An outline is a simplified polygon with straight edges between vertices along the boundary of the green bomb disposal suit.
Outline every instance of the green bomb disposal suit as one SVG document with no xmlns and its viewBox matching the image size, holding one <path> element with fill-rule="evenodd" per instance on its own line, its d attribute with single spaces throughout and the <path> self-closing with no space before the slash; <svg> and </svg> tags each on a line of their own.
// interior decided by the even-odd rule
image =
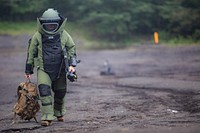
<svg viewBox="0 0 200 133">
<path fill-rule="evenodd" d="M 37 19 L 38 30 L 33 36 L 29 43 L 25 74 L 33 74 L 33 69 L 35 65 L 37 68 L 38 90 L 39 90 L 40 98 L 42 106 L 42 115 L 41 120 L 52 120 L 56 118 L 65 115 L 66 111 L 64 104 L 64 100 L 66 93 L 66 77 L 65 68 L 69 66 L 65 66 L 63 52 L 63 48 L 67 49 L 69 64 L 75 67 L 76 66 L 69 63 L 74 59 L 76 55 L 75 50 L 75 45 L 71 37 L 64 29 L 66 21 L 63 17 L 59 15 L 57 11 L 52 9 L 49 9 L 43 13 L 42 17 Z M 49 31 L 45 30 L 43 23 L 51 23 L 57 22 L 58 26 L 56 30 Z M 54 96 L 52 93 L 53 90 Z"/>
</svg>

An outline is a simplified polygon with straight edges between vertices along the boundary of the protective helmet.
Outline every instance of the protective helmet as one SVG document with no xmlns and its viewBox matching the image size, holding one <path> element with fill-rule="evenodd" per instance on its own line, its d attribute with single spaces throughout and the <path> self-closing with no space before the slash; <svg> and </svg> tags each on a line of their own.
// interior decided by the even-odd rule
<svg viewBox="0 0 200 133">
<path fill-rule="evenodd" d="M 59 25 L 60 27 L 61 18 L 58 12 L 56 12 L 58 11 L 51 8 L 50 8 L 46 10 L 39 19 L 40 22 L 43 30 L 48 33 L 49 32 L 54 33 L 57 29 L 58 31 Z"/>
</svg>

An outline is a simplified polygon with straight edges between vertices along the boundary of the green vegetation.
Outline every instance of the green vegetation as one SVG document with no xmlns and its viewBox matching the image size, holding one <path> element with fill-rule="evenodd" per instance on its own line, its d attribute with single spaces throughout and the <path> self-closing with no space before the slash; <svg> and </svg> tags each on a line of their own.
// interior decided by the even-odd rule
<svg viewBox="0 0 200 133">
<path fill-rule="evenodd" d="M 170 43 L 174 45 L 185 44 L 199 44 L 200 40 L 200 0 L 162 0 L 88 0 L 41 0 L 36 0 L 32 1 L 26 0 L 2 0 L 0 7 L 1 14 L 0 19 L 4 21 L 0 23 L 0 34 L 32 34 L 36 29 L 36 22 L 34 22 L 47 8 L 52 7 L 68 18 L 69 22 L 67 27 L 75 37 L 78 37 L 81 41 L 86 43 L 88 46 L 96 48 L 117 48 L 125 47 L 136 44 L 153 44 L 153 32 L 157 31 L 159 34 L 160 44 L 166 44 Z"/>
<path fill-rule="evenodd" d="M 0 22 L 0 30 L 1 28 L 0 33 L 2 35 L 13 35 L 28 34 L 33 34 L 36 30 L 37 26 L 36 28 L 36 22 L 15 22 L 3 21 L 5 22 Z"/>
<path fill-rule="evenodd" d="M 86 48 L 99 49 L 111 48 L 109 49 L 118 48 L 125 48 L 127 47 L 140 45 L 147 44 L 154 44 L 153 35 L 153 33 L 149 35 L 134 35 L 128 39 L 126 39 L 116 42 L 109 41 L 105 39 L 99 38 L 94 36 L 91 28 L 84 27 L 83 25 L 75 23 L 69 22 L 68 21 L 65 29 L 71 34 L 75 41 L 77 41 Z M 21 35 L 25 34 L 32 35 L 36 32 L 37 28 L 37 26 L 36 21 L 22 22 L 15 22 L 3 21 L 5 22 L 0 22 L 0 35 L 13 35 L 13 36 L 17 35 Z M 174 37 L 168 33 L 164 32 L 160 32 L 159 35 L 160 40 L 160 44 L 163 44 L 172 46 L 181 45 L 196 44 L 200 44 L 200 41 L 195 41 L 192 37 L 188 37 L 186 38 L 181 36 L 175 37 Z"/>
</svg>

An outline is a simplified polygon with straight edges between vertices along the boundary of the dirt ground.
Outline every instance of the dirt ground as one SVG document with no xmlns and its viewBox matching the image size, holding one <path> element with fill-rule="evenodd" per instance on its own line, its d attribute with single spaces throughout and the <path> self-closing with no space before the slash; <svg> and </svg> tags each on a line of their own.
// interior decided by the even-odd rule
<svg viewBox="0 0 200 133">
<path fill-rule="evenodd" d="M 169 47 L 156 45 L 144 45 L 124 50 L 79 50 L 80 44 L 77 44 L 77 49 L 78 57 L 81 61 L 77 68 L 78 76 L 78 81 L 73 83 L 68 82 L 68 92 L 66 98 L 66 103 L 67 113 L 65 116 L 65 122 L 61 123 L 54 120 L 52 126 L 47 127 L 43 127 L 36 123 L 32 120 L 29 122 L 18 119 L 18 123 L 11 125 L 13 115 L 12 108 L 17 99 L 16 90 L 18 84 L 24 80 L 24 69 L 26 57 L 26 47 L 29 36 L 0 36 L 0 115 L 0 132 L 8 133 L 12 132 L 45 133 L 56 133 L 63 132 L 80 133 L 84 132 L 89 133 L 161 133 L 199 133 L 200 127 L 200 46 Z M 109 61 L 116 75 L 100 75 L 105 60 Z M 35 74 L 31 77 L 31 81 L 36 83 L 36 70 Z M 40 120 L 41 112 L 37 113 L 37 119 Z"/>
</svg>

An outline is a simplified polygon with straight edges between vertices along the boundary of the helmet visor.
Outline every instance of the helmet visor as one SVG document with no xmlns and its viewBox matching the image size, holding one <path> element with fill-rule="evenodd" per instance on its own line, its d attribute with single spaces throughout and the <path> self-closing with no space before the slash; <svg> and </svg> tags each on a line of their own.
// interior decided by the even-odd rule
<svg viewBox="0 0 200 133">
<path fill-rule="evenodd" d="M 43 29 L 50 32 L 54 32 L 58 29 L 59 25 L 58 23 L 43 23 L 42 25 Z"/>
</svg>

